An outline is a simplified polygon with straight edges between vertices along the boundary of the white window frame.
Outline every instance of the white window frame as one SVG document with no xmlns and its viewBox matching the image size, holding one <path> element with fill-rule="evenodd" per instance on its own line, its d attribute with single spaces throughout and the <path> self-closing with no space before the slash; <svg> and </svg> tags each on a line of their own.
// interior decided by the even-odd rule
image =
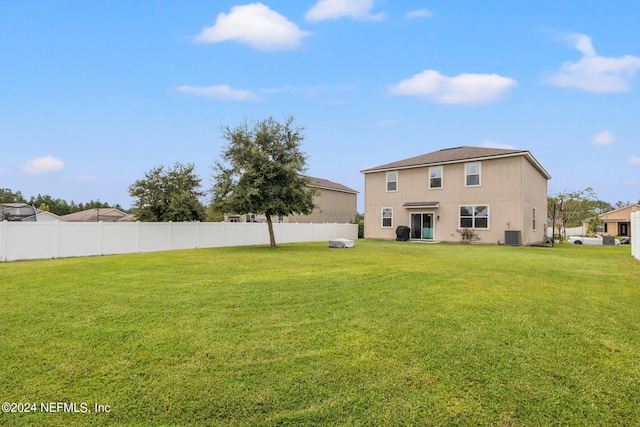
<svg viewBox="0 0 640 427">
<path fill-rule="evenodd" d="M 491 210 L 489 204 L 477 204 L 473 205 L 458 205 L 458 229 L 467 228 L 477 230 L 490 230 L 490 222 Z M 487 213 L 486 220 L 487 218 L 487 227 L 476 227 L 476 213 L 477 207 L 486 207 Z M 462 218 L 460 211 L 462 207 L 471 207 L 471 216 L 464 216 L 464 218 L 471 218 L 472 223 L 471 227 L 462 225 Z M 483 216 L 478 218 L 484 218 Z"/>
<path fill-rule="evenodd" d="M 465 172 L 464 181 L 465 187 L 478 187 L 482 185 L 482 163 L 480 162 L 471 162 L 469 163 L 465 163 Z M 468 168 L 473 165 L 477 165 L 478 167 L 478 173 L 477 171 L 478 180 L 478 184 L 468 184 L 468 178 L 471 176 L 477 175 L 474 173 L 475 174 L 470 174 Z"/>
<path fill-rule="evenodd" d="M 393 228 L 393 208 L 389 207 L 383 207 L 381 210 L 381 227 L 384 228 Z M 389 218 L 390 220 L 390 225 L 385 225 L 384 223 L 385 218 Z M 387 209 L 390 213 L 390 216 L 386 217 L 385 216 L 385 212 Z"/>
<path fill-rule="evenodd" d="M 397 192 L 398 190 L 398 175 L 399 177 L 398 171 L 390 171 L 386 173 L 386 191 L 389 192 Z M 395 183 L 395 189 L 389 189 L 389 184 L 391 183 Z M 390 180 L 390 175 L 395 175 L 395 180 Z"/>
<path fill-rule="evenodd" d="M 443 176 L 443 166 L 432 166 L 434 167 L 429 167 L 429 181 L 428 188 L 431 189 L 443 189 L 444 185 Z M 439 177 L 440 181 L 440 185 L 441 186 L 437 187 L 432 186 L 432 170 L 439 170 L 440 172 Z"/>
</svg>

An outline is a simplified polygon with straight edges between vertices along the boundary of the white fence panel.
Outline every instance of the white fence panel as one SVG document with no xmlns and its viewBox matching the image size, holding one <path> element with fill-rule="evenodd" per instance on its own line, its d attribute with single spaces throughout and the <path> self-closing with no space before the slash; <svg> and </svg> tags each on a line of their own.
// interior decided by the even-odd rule
<svg viewBox="0 0 640 427">
<path fill-rule="evenodd" d="M 636 258 L 640 260 L 640 222 L 640 212 L 632 212 L 630 219 L 630 232 L 631 236 L 630 240 L 631 248 L 632 255 Z"/>
<path fill-rule="evenodd" d="M 121 254 L 135 252 L 139 252 L 138 245 L 138 229 L 139 223 L 114 223 L 111 222 L 102 224 L 103 235 L 102 240 L 102 246 L 100 254 Z"/>
<path fill-rule="evenodd" d="M 31 223 L 23 222 L 10 223 L 5 220 L 2 224 L 2 242 L 0 242 L 0 261 L 24 259 L 35 259 L 50 258 L 54 257 L 57 252 L 58 240 L 58 235 L 56 227 L 50 225 L 59 223 Z"/>
<path fill-rule="evenodd" d="M 200 247 L 219 247 L 223 246 L 225 229 L 225 223 L 210 223 L 200 223 Z"/>
<path fill-rule="evenodd" d="M 565 229 L 567 230 L 560 229 L 559 230 L 556 225 L 555 231 L 557 235 L 559 233 L 564 233 L 562 237 L 566 238 L 574 236 L 581 236 L 585 233 L 582 227 L 570 227 Z M 553 232 L 551 227 L 547 227 L 547 236 L 551 237 Z"/>
<path fill-rule="evenodd" d="M 199 223 L 195 222 L 175 223 L 115 223 L 9 222 L 5 221 L 0 224 L 0 261 L 10 261 L 24 259 L 37 259 L 131 253 L 196 248 L 270 244 L 267 223 Z M 274 224 L 274 232 L 277 243 L 286 243 L 328 240 L 341 237 L 357 239 L 358 227 L 354 224 Z"/>
<path fill-rule="evenodd" d="M 170 223 L 170 240 L 172 249 L 178 249 L 199 248 L 199 222 L 191 223 Z"/>
<path fill-rule="evenodd" d="M 138 224 L 138 231 L 139 239 L 138 252 L 149 252 L 167 250 L 171 250 L 170 241 L 170 229 L 171 223 L 164 223 L 166 224 L 158 223 L 142 222 Z"/>
<path fill-rule="evenodd" d="M 101 228 L 104 223 L 66 223 L 65 224 L 57 223 L 57 228 L 58 242 L 56 251 L 54 257 L 68 257 L 92 255 L 99 255 L 100 251 L 102 235 Z"/>
</svg>

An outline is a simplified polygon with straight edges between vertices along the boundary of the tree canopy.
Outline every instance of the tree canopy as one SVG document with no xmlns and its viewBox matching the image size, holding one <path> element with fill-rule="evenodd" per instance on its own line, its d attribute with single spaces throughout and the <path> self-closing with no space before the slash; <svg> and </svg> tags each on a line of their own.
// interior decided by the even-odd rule
<svg viewBox="0 0 640 427">
<path fill-rule="evenodd" d="M 14 192 L 7 188 L 0 188 L 0 203 L 24 203 L 27 202 L 20 191 Z"/>
<path fill-rule="evenodd" d="M 214 208 L 221 212 L 240 214 L 265 214 L 267 221 L 271 247 L 276 245 L 272 222 L 272 216 L 299 214 L 310 214 L 314 207 L 313 200 L 315 193 L 309 185 L 310 179 L 302 175 L 306 170 L 306 156 L 299 148 L 304 139 L 303 128 L 294 126 L 294 118 L 289 116 L 283 124 L 272 117 L 256 122 L 251 128 L 247 122 L 233 129 L 227 126 L 222 127 L 223 138 L 228 142 L 221 155 L 221 159 L 214 163 L 214 185 L 212 189 L 212 200 Z"/>
<path fill-rule="evenodd" d="M 158 166 L 145 173 L 144 178 L 137 181 L 129 187 L 129 194 L 135 199 L 132 211 L 137 220 L 151 222 L 186 221 L 203 221 L 205 217 L 205 210 L 199 199 L 206 194 L 199 190 L 201 186 L 201 180 L 194 172 L 195 166 L 191 163 L 184 165 L 177 161 L 172 167 Z"/>
</svg>

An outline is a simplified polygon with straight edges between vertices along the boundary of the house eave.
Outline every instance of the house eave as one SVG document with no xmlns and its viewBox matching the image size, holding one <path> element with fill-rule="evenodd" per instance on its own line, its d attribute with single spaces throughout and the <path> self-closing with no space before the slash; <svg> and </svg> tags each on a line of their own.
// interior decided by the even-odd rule
<svg viewBox="0 0 640 427">
<path fill-rule="evenodd" d="M 439 208 L 439 202 L 407 202 L 403 204 L 403 207 L 407 209 L 435 209 Z"/>
<path fill-rule="evenodd" d="M 308 187 L 310 187 L 327 190 L 340 192 L 357 195 L 359 191 L 353 190 L 339 189 L 337 188 L 325 186 L 309 184 Z"/>
<path fill-rule="evenodd" d="M 475 161 L 490 160 L 523 156 L 548 180 L 552 179 L 550 175 L 538 161 L 533 157 L 529 151 L 522 151 L 520 152 L 487 156 L 480 156 L 441 162 L 431 162 L 397 167 L 373 168 L 359 171 L 364 174 L 410 169 L 453 164 L 467 163 Z"/>
</svg>

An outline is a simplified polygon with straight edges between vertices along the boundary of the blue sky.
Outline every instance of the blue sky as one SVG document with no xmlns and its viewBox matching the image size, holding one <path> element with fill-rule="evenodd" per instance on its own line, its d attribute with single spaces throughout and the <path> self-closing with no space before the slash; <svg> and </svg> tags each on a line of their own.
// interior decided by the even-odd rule
<svg viewBox="0 0 640 427">
<path fill-rule="evenodd" d="M 193 162 L 206 188 L 210 187 L 210 167 L 224 147 L 220 127 L 274 116 L 277 120 L 293 115 L 306 132 L 302 148 L 308 155 L 308 174 L 342 183 L 363 193 L 362 169 L 446 148 L 467 145 L 528 149 L 554 178 L 549 183 L 549 193 L 593 187 L 600 199 L 610 202 L 640 200 L 640 29 L 640 2 L 635 0 L 529 1 L 448 1 L 333 0 L 241 2 L 223 1 L 114 0 L 105 2 L 39 0 L 3 3 L 0 23 L 0 187 L 22 192 L 27 198 L 38 193 L 81 203 L 96 199 L 128 207 L 133 203 L 126 188 L 154 166 Z M 361 193 L 358 208 L 364 210 Z"/>
</svg>

